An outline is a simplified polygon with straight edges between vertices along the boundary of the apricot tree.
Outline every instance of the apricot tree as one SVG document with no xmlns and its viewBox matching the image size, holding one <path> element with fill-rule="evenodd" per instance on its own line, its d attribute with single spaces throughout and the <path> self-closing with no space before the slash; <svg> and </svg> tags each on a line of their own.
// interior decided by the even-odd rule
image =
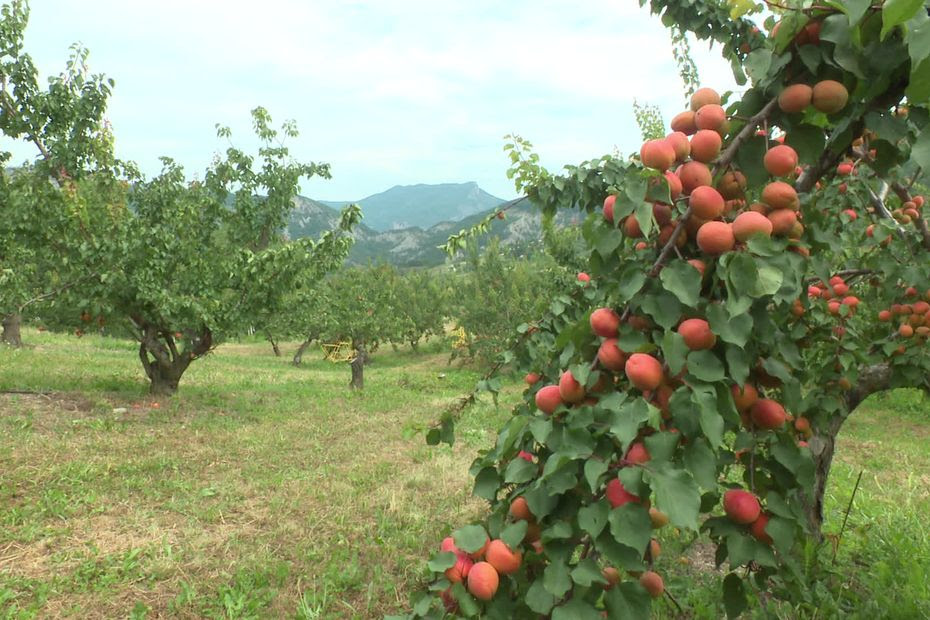
<svg viewBox="0 0 930 620">
<path fill-rule="evenodd" d="M 651 0 L 650 5 L 666 24 L 720 44 L 744 90 L 739 94 L 697 89 L 665 138 L 645 141 L 638 156 L 627 160 L 606 156 L 553 174 L 540 168 L 523 143 L 512 145 L 516 183 L 545 213 L 574 208 L 588 214 L 582 228 L 590 252 L 588 284 L 570 291 L 528 330 L 516 355 L 529 383 L 524 399 L 498 434 L 496 444 L 473 462 L 474 493 L 491 503 L 487 519 L 455 530 L 428 564 L 435 576 L 429 592 L 414 597 L 413 617 L 474 616 L 501 618 L 639 618 L 649 616 L 652 600 L 663 595 L 664 579 L 652 566 L 660 550 L 652 531 L 669 524 L 683 531 L 701 531 L 716 546 L 715 561 L 721 567 L 721 607 L 732 617 L 744 611 L 750 593 L 789 600 L 807 610 L 823 521 L 823 500 L 838 432 L 870 393 L 905 386 L 928 389 L 930 317 L 930 238 L 919 189 L 930 166 L 930 21 L 924 1 L 769 3 L 768 37 L 742 15 L 763 9 L 751 2 L 735 1 L 729 9 L 709 0 Z M 445 416 L 439 437 L 449 437 L 455 416 Z"/>
</svg>

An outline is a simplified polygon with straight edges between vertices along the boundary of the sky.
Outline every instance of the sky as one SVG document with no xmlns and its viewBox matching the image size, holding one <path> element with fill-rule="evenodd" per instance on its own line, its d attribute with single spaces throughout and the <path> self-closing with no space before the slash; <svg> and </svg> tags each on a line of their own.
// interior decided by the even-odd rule
<svg viewBox="0 0 930 620">
<path fill-rule="evenodd" d="M 475 181 L 489 193 L 507 199 L 518 195 L 506 173 L 509 161 L 503 150 L 504 136 L 513 132 L 531 141 L 550 171 L 609 153 L 637 151 L 642 141 L 631 108 L 634 100 L 659 105 L 667 122 L 686 105 L 666 29 L 635 0 L 446 0 L 303 0 L 221 1 L 34 0 L 25 45 L 41 72 L 41 81 L 62 71 L 71 44 L 78 41 L 90 50 L 90 71 L 104 73 L 117 81 L 107 115 L 115 131 L 117 156 L 135 161 L 148 176 L 159 172 L 158 156 L 167 155 L 184 165 L 188 175 L 200 174 L 227 142 L 216 137 L 215 124 L 231 126 L 236 147 L 252 148 L 250 110 L 261 104 L 277 123 L 295 119 L 301 136 L 287 143 L 297 160 L 331 163 L 332 179 L 303 181 L 301 194 L 324 200 L 356 200 L 396 185 Z M 707 43 L 691 43 L 702 83 L 722 91 L 735 87 L 729 67 Z M 35 154 L 26 146 L 13 148 L 16 163 Z"/>
</svg>

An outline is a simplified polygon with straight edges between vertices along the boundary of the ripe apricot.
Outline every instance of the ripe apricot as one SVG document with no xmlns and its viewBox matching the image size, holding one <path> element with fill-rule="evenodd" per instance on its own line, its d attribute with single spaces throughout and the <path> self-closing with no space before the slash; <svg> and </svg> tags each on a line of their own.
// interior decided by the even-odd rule
<svg viewBox="0 0 930 620">
<path fill-rule="evenodd" d="M 757 234 L 770 237 L 773 231 L 773 225 L 770 219 L 763 214 L 753 211 L 745 211 L 737 216 L 732 224 L 732 228 L 734 236 L 738 241 L 745 242 L 752 236 Z"/>
<path fill-rule="evenodd" d="M 763 163 L 767 171 L 774 176 L 787 176 L 793 172 L 798 165 L 798 153 L 790 146 L 781 144 L 773 147 L 766 152 Z"/>
<path fill-rule="evenodd" d="M 557 407 L 563 403 L 560 394 L 560 390 L 558 385 L 548 385 L 541 388 L 535 395 L 535 403 L 537 407 L 546 414 L 551 414 L 555 411 Z"/>
<path fill-rule="evenodd" d="M 732 250 L 735 246 L 735 238 L 730 224 L 723 222 L 711 221 L 702 225 L 698 231 L 696 239 L 698 247 L 705 253 L 711 255 L 719 255 Z"/>
<path fill-rule="evenodd" d="M 694 111 L 689 110 L 677 114 L 672 120 L 670 124 L 672 130 L 676 132 L 680 132 L 686 135 L 693 135 L 697 130 L 695 123 L 695 115 Z"/>
<path fill-rule="evenodd" d="M 641 238 L 644 236 L 638 221 L 634 216 L 630 215 L 623 220 L 622 228 L 625 235 L 630 238 Z"/>
<path fill-rule="evenodd" d="M 782 427 L 787 419 L 787 414 L 784 408 L 776 401 L 769 399 L 761 399 L 753 405 L 750 411 L 752 421 L 760 428 L 769 430 Z"/>
<path fill-rule="evenodd" d="M 789 209 L 778 209 L 771 212 L 766 216 L 772 224 L 772 234 L 779 236 L 787 236 L 792 230 L 797 221 L 797 213 Z"/>
<path fill-rule="evenodd" d="M 721 102 L 721 97 L 715 90 L 707 87 L 702 87 L 695 91 L 690 100 L 691 110 L 696 112 L 706 105 L 719 105 Z"/>
<path fill-rule="evenodd" d="M 716 188 L 726 200 L 738 199 L 744 196 L 747 185 L 746 177 L 740 171 L 732 170 L 722 175 L 717 184 Z"/>
<path fill-rule="evenodd" d="M 661 597 L 664 591 L 664 583 L 660 575 L 652 571 L 646 571 L 640 576 L 639 581 L 653 599 Z"/>
<path fill-rule="evenodd" d="M 691 145 L 686 134 L 679 131 L 674 131 L 667 135 L 665 139 L 672 147 L 676 155 L 676 161 L 683 161 L 688 157 L 691 152 Z"/>
<path fill-rule="evenodd" d="M 724 493 L 723 502 L 724 511 L 729 518 L 734 522 L 740 524 L 749 524 L 755 521 L 759 516 L 761 512 L 761 507 L 756 497 L 748 491 L 741 489 L 730 489 Z"/>
<path fill-rule="evenodd" d="M 752 385 L 747 383 L 741 387 L 736 385 L 731 386 L 731 391 L 736 409 L 741 413 L 748 412 L 759 399 L 759 394 L 756 388 Z"/>
<path fill-rule="evenodd" d="M 528 385 L 532 385 L 540 380 L 540 374 L 533 372 L 526 374 L 524 380 Z"/>
<path fill-rule="evenodd" d="M 763 512 L 759 516 L 750 526 L 750 532 L 752 536 L 764 544 L 771 545 L 773 542 L 772 538 L 767 534 L 765 530 L 770 518 L 768 514 Z"/>
<path fill-rule="evenodd" d="M 640 152 L 642 163 L 646 167 L 662 171 L 669 169 L 675 161 L 676 157 L 675 151 L 671 144 L 665 139 L 659 139 L 657 140 L 650 140 L 644 143 Z"/>
<path fill-rule="evenodd" d="M 693 159 L 700 162 L 707 163 L 715 160 L 720 153 L 722 146 L 722 139 L 719 133 L 716 131 L 705 129 L 701 129 L 692 136 L 690 144 L 690 154 Z"/>
<path fill-rule="evenodd" d="M 711 330 L 709 324 L 706 320 L 697 318 L 683 320 L 678 327 L 678 332 L 683 338 L 686 346 L 691 350 L 704 350 L 713 348 L 716 343 L 716 336 Z"/>
<path fill-rule="evenodd" d="M 621 481 L 617 478 L 613 478 L 607 483 L 605 491 L 605 496 L 613 508 L 616 508 L 631 502 L 639 503 L 641 498 L 628 492 L 624 487 Z"/>
<path fill-rule="evenodd" d="M 560 376 L 559 387 L 560 396 L 563 402 L 575 404 L 584 400 L 586 392 L 584 386 L 579 383 L 573 376 L 571 371 L 566 371 Z"/>
<path fill-rule="evenodd" d="M 499 575 L 495 568 L 488 562 L 478 562 L 472 566 L 467 578 L 467 590 L 474 596 L 480 600 L 485 601 L 491 600 L 495 594 L 499 586 Z"/>
<path fill-rule="evenodd" d="M 589 320 L 590 325 L 594 333 L 600 337 L 609 338 L 616 337 L 620 324 L 620 316 L 612 308 L 602 307 L 594 310 L 591 314 Z"/>
<path fill-rule="evenodd" d="M 624 369 L 626 358 L 625 353 L 620 349 L 616 338 L 608 338 L 599 347 L 597 356 L 600 363 L 605 369 L 618 372 Z"/>
<path fill-rule="evenodd" d="M 813 95 L 813 89 L 809 86 L 805 84 L 795 84 L 785 88 L 778 97 L 778 105 L 783 112 L 790 114 L 800 113 L 811 103 Z"/>
<path fill-rule="evenodd" d="M 663 375 L 661 364 L 658 360 L 649 354 L 641 353 L 633 353 L 627 360 L 624 367 L 626 376 L 636 388 L 644 391 L 656 389 L 661 383 Z"/>
<path fill-rule="evenodd" d="M 602 573 L 603 577 L 607 580 L 607 584 L 604 585 L 604 589 L 609 589 L 618 584 L 620 581 L 621 576 L 617 568 L 608 566 L 602 569 Z"/>
<path fill-rule="evenodd" d="M 497 573 L 501 575 L 512 574 L 518 570 L 522 562 L 522 554 L 519 550 L 515 551 L 511 549 L 505 542 L 499 539 L 494 539 L 488 546 L 486 553 L 486 562 L 493 566 Z"/>
<path fill-rule="evenodd" d="M 669 187 L 671 200 L 676 200 L 681 194 L 683 189 L 681 179 L 674 173 L 669 171 L 665 171 L 664 176 Z"/>
<path fill-rule="evenodd" d="M 712 185 L 713 178 L 710 170 L 703 162 L 689 161 L 681 166 L 676 173 L 681 181 L 684 194 L 689 194 L 696 188 L 702 186 L 708 186 Z"/>
<path fill-rule="evenodd" d="M 812 103 L 816 109 L 827 114 L 832 114 L 838 112 L 844 108 L 848 101 L 849 93 L 844 85 L 834 80 L 824 80 L 814 85 L 812 93 Z"/>
<path fill-rule="evenodd" d="M 676 229 L 676 224 L 671 223 L 662 227 L 658 236 L 658 242 L 659 246 L 663 246 L 669 242 Z M 687 242 L 687 237 L 683 234 L 679 234 L 675 241 L 675 245 L 680 248 L 684 246 Z"/>
<path fill-rule="evenodd" d="M 647 462 L 651 459 L 650 455 L 644 444 L 640 442 L 631 444 L 625 456 L 625 460 L 631 463 L 640 464 Z"/>
<path fill-rule="evenodd" d="M 772 209 L 790 209 L 794 211 L 799 210 L 800 206 L 799 198 L 793 186 L 782 181 L 774 181 L 764 187 L 761 197 L 762 201 Z"/>
<path fill-rule="evenodd" d="M 692 191 L 690 195 L 689 202 L 693 215 L 702 219 L 709 220 L 715 219 L 719 217 L 723 214 L 725 207 L 725 201 L 721 194 L 715 189 L 709 186 L 699 186 Z"/>
<path fill-rule="evenodd" d="M 698 129 L 703 129 L 715 131 L 721 130 L 724 126 L 727 120 L 725 111 L 720 105 L 714 104 L 706 104 L 695 112 L 695 123 Z"/>
<path fill-rule="evenodd" d="M 654 507 L 649 507 L 649 513 L 651 524 L 653 529 L 660 529 L 669 523 L 669 518 L 667 514 Z"/>
<path fill-rule="evenodd" d="M 605 198 L 603 206 L 603 216 L 608 222 L 613 223 L 614 221 L 614 209 L 616 201 L 617 195 L 610 195 Z"/>
</svg>

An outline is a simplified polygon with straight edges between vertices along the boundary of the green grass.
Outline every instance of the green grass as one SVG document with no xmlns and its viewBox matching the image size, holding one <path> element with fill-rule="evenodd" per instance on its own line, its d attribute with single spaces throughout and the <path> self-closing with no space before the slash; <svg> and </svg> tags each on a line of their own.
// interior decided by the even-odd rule
<svg viewBox="0 0 930 620">
<path fill-rule="evenodd" d="M 482 514 L 482 503 L 471 498 L 468 467 L 477 450 L 489 446 L 522 386 L 508 384 L 498 409 L 487 403 L 470 410 L 458 429 L 456 447 L 429 447 L 406 429 L 435 420 L 442 409 L 474 386 L 478 372 L 446 365 L 447 351 L 437 342 L 420 353 L 379 351 L 366 371 L 366 390 L 350 393 L 348 367 L 325 362 L 309 351 L 300 369 L 273 355 L 265 343 L 228 344 L 190 367 L 175 398 L 155 401 L 149 396 L 132 343 L 88 336 L 81 339 L 27 330 L 25 350 L 0 349 L 0 390 L 35 390 L 46 394 L 0 394 L 0 618 L 62 617 L 371 618 L 401 611 L 426 575 L 425 559 L 451 529 Z M 930 433 L 926 402 L 916 393 L 901 391 L 871 401 L 851 418 L 843 432 L 828 497 L 827 532 L 837 533 L 859 471 L 865 471 L 838 553 L 838 563 L 818 617 L 930 618 L 930 529 L 924 516 L 930 511 Z M 691 617 L 720 618 L 713 556 L 700 541 L 690 548 L 665 531 L 660 565 L 669 589 Z M 768 610 L 786 618 L 811 616 L 809 609 L 768 603 Z M 656 606 L 659 616 L 679 617 L 665 600 Z"/>
</svg>

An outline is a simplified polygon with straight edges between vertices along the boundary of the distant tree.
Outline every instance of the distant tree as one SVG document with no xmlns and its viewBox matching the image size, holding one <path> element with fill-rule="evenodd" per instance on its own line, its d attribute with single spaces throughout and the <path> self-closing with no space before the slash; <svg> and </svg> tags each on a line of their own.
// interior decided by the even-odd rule
<svg viewBox="0 0 930 620">
<path fill-rule="evenodd" d="M 419 343 L 422 339 L 442 334 L 444 330 L 444 323 L 447 312 L 447 293 L 438 273 L 425 270 L 412 270 L 398 276 L 394 282 L 394 308 L 396 316 L 400 319 L 398 339 L 409 344 L 414 351 L 418 350 Z"/>
</svg>

